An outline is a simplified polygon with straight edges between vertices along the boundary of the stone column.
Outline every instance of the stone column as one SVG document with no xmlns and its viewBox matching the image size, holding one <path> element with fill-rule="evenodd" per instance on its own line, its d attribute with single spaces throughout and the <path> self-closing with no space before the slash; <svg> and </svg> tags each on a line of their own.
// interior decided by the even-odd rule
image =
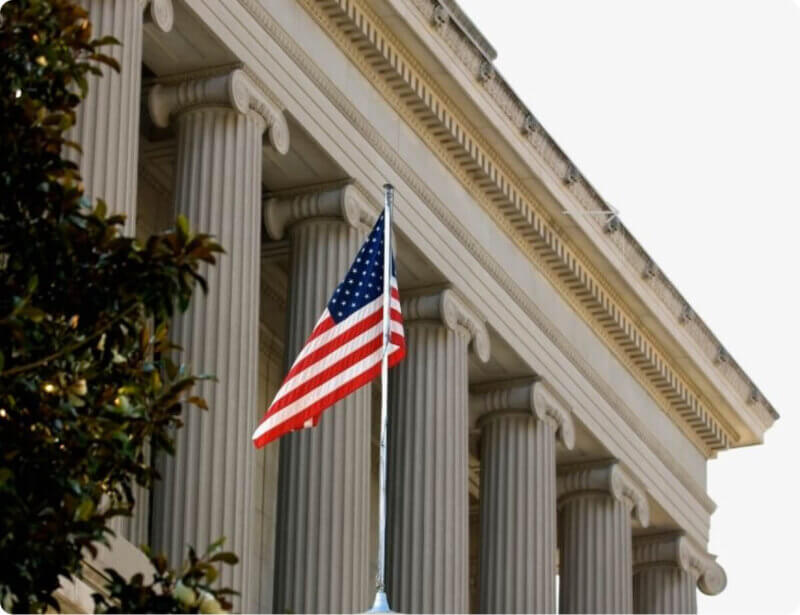
<svg viewBox="0 0 800 615">
<path fill-rule="evenodd" d="M 201 381 L 194 390 L 208 401 L 209 413 L 193 409 L 183 413 L 184 427 L 177 432 L 175 457 L 168 458 L 154 493 L 153 547 L 165 551 L 173 563 L 184 560 L 188 544 L 202 551 L 217 538 L 226 537 L 224 548 L 236 552 L 241 560 L 237 566 L 223 568 L 221 583 L 240 592 L 236 610 L 251 612 L 255 604 L 250 582 L 253 547 L 250 536 L 253 511 L 250 490 L 255 451 L 249 439 L 258 419 L 257 392 L 262 141 L 265 128 L 269 127 L 273 145 L 281 152 L 288 150 L 288 134 L 279 111 L 267 107 L 266 99 L 240 69 L 216 77 L 153 87 L 148 102 L 153 121 L 164 127 L 172 117 L 177 123 L 176 210 L 187 217 L 193 230 L 212 234 L 226 250 L 214 267 L 203 266 L 200 272 L 208 280 L 209 294 L 196 293 L 186 313 L 175 317 L 171 336 L 184 350 L 180 358 L 197 373 L 213 373 L 218 381 Z"/>
<path fill-rule="evenodd" d="M 468 391 L 467 351 L 470 344 L 480 360 L 485 362 L 489 356 L 489 337 L 483 321 L 467 307 L 454 291 L 448 289 L 434 294 L 401 299 L 407 340 L 408 355 L 390 374 L 387 517 L 387 594 L 392 610 L 400 612 L 467 612 L 469 584 L 468 563 Z"/>
<path fill-rule="evenodd" d="M 81 4 L 88 10 L 94 38 L 113 35 L 122 45 L 111 45 L 101 48 L 101 52 L 113 57 L 119 62 L 121 69 L 119 73 L 108 67 L 102 66 L 103 77 L 88 76 L 88 95 L 76 110 L 76 124 L 66 137 L 81 144 L 82 154 L 68 148 L 65 154 L 80 166 L 87 195 L 92 201 L 100 197 L 108 202 L 110 212 L 126 215 L 125 234 L 134 235 L 136 219 L 137 167 L 139 144 L 139 127 L 141 92 L 142 36 L 144 19 L 150 20 L 164 32 L 170 31 L 173 24 L 173 9 L 171 0 L 81 0 Z M 147 6 L 147 15 L 142 14 Z"/>
<path fill-rule="evenodd" d="M 470 397 L 471 414 L 481 431 L 481 486 L 480 613 L 555 613 L 556 538 L 556 437 L 570 450 L 574 445 L 574 428 L 570 415 L 541 381 L 520 385 L 484 386 Z"/>
<path fill-rule="evenodd" d="M 100 197 L 109 204 L 109 213 L 126 215 L 124 233 L 134 235 L 136 223 L 137 160 L 138 162 L 143 20 L 149 20 L 165 33 L 172 29 L 173 9 L 171 0 L 83 0 L 80 4 L 88 10 L 94 38 L 113 35 L 121 44 L 102 47 L 101 52 L 116 59 L 121 69 L 119 73 L 106 66 L 101 67 L 104 76 L 87 75 L 88 89 L 87 96 L 76 109 L 76 123 L 65 138 L 80 144 L 82 152 L 65 147 L 64 156 L 79 165 L 87 197 L 93 202 Z M 112 519 L 110 526 L 116 533 L 136 545 L 148 542 L 147 532 L 150 491 L 135 485 L 134 490 L 135 504 L 132 517 L 119 517 Z"/>
<path fill-rule="evenodd" d="M 274 592 L 274 612 L 364 612 L 371 603 L 374 587 L 369 572 L 370 519 L 369 497 L 371 462 L 370 385 L 357 390 L 323 413 L 316 427 L 284 435 L 280 441 Z M 366 218 L 370 209 L 353 185 L 339 189 L 271 199 L 265 204 L 264 215 L 267 232 L 274 240 L 283 237 L 288 228 L 290 243 L 290 263 L 286 357 L 288 367 L 300 351 L 334 291 L 344 277 L 366 236 Z"/>
<path fill-rule="evenodd" d="M 705 594 L 714 595 L 720 593 L 726 585 L 726 575 L 715 559 L 698 548 L 681 531 L 635 537 L 633 541 L 633 609 L 635 613 L 697 613 L 696 591 L 698 585 Z"/>
<path fill-rule="evenodd" d="M 645 494 L 619 466 L 615 460 L 558 468 L 558 503 L 560 511 L 560 588 L 559 595 L 560 613 L 630 613 L 632 609 L 632 551 L 631 516 L 635 517 L 644 528 L 649 524 L 649 509 Z"/>
</svg>

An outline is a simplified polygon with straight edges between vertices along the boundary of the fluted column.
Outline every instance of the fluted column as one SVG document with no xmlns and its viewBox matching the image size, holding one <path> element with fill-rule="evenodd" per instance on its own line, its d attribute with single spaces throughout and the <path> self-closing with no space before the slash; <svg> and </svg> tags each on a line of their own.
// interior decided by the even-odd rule
<svg viewBox="0 0 800 615">
<path fill-rule="evenodd" d="M 681 531 L 636 537 L 633 541 L 633 609 L 635 613 L 697 613 L 696 586 L 706 593 L 712 595 L 720 593 L 726 585 L 726 576 L 724 571 L 716 562 L 714 557 L 707 554 L 695 546 Z"/>
<path fill-rule="evenodd" d="M 87 196 L 91 199 L 101 198 L 107 201 L 111 212 L 126 215 L 125 232 L 130 235 L 134 233 L 136 224 L 137 164 L 138 159 L 143 20 L 150 20 L 164 32 L 171 30 L 173 21 L 172 0 L 81 0 L 81 4 L 88 9 L 93 37 L 114 36 L 121 44 L 102 47 L 101 52 L 113 57 L 120 63 L 120 73 L 106 66 L 101 67 L 103 77 L 88 75 L 88 94 L 76 110 L 76 124 L 66 137 L 81 144 L 82 154 L 68 148 L 65 152 L 68 157 L 78 163 L 82 174 Z"/>
<path fill-rule="evenodd" d="M 374 590 L 369 572 L 370 516 L 370 385 L 357 390 L 323 413 L 316 427 L 285 435 L 280 441 L 274 592 L 274 612 L 361 612 L 369 608 Z M 300 351 L 334 291 L 345 275 L 366 235 L 366 227 L 361 223 L 370 211 L 354 186 L 347 186 L 340 189 L 302 194 L 289 198 L 268 200 L 264 210 L 265 225 L 270 236 L 277 240 L 288 230 L 290 242 L 290 263 L 286 357 L 288 366 Z"/>
<path fill-rule="evenodd" d="M 120 72 L 102 65 L 103 76 L 87 75 L 88 94 L 76 109 L 76 123 L 65 138 L 80 144 L 82 152 L 66 147 L 63 155 L 79 165 L 87 197 L 91 200 L 102 198 L 108 203 L 110 212 L 126 215 L 124 233 L 134 235 L 136 222 L 137 163 L 138 159 L 143 20 L 152 20 L 164 33 L 172 29 L 173 11 L 171 0 L 81 0 L 80 4 L 88 10 L 93 37 L 114 36 L 121 44 L 102 47 L 101 52 L 114 58 L 120 65 Z M 109 525 L 116 533 L 137 545 L 148 542 L 147 532 L 150 492 L 136 485 L 134 489 L 135 504 L 132 517 L 115 517 Z"/>
<path fill-rule="evenodd" d="M 214 373 L 217 382 L 201 381 L 194 390 L 207 400 L 210 412 L 193 411 L 184 412 L 184 427 L 177 432 L 175 457 L 168 458 L 154 494 L 154 523 L 152 539 L 155 549 L 165 551 L 173 562 L 183 561 L 189 543 L 202 551 L 217 538 L 226 537 L 225 548 L 237 553 L 241 562 L 236 566 L 223 568 L 221 583 L 240 592 L 236 610 L 250 611 L 255 607 L 250 584 L 253 555 L 250 535 L 253 512 L 250 487 L 255 453 L 249 440 L 258 415 L 257 396 L 262 136 L 269 119 L 259 112 L 259 99 L 253 85 L 240 70 L 215 77 L 171 86 L 155 86 L 148 101 L 154 120 L 164 126 L 172 116 L 177 124 L 176 210 L 187 217 L 195 230 L 212 234 L 226 250 L 214 267 L 202 266 L 200 273 L 208 280 L 209 294 L 196 293 L 186 313 L 175 318 L 172 336 L 183 349 L 182 359 L 197 373 Z"/>
<path fill-rule="evenodd" d="M 515 386 L 504 385 L 485 387 L 470 397 L 471 414 L 481 431 L 481 476 L 480 605 L 481 613 L 555 613 L 556 535 L 556 437 L 570 450 L 574 444 L 574 428 L 570 415 L 541 381 Z"/>
<path fill-rule="evenodd" d="M 391 609 L 402 612 L 468 612 L 468 391 L 467 354 L 469 344 L 483 362 L 489 358 L 489 338 L 483 321 L 467 308 L 451 289 L 436 294 L 406 298 L 402 303 L 408 350 L 406 359 L 393 369 L 390 377 L 387 512 L 387 593 Z"/>
<path fill-rule="evenodd" d="M 560 514 L 560 560 L 559 612 L 564 613 L 630 613 L 632 609 L 632 545 L 631 520 L 632 514 L 644 528 L 649 522 L 649 509 L 645 494 L 619 466 L 616 461 L 582 464 L 558 469 L 558 499 Z"/>
</svg>

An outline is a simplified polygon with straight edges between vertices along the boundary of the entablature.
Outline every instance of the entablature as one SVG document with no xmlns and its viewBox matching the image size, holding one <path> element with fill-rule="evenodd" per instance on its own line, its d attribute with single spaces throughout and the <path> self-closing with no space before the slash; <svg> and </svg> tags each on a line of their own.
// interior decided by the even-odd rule
<svg viewBox="0 0 800 615">
<path fill-rule="evenodd" d="M 726 352 L 720 362 L 719 343 L 703 322 L 691 312 L 685 301 L 605 203 L 492 67 L 490 54 L 451 12 L 452 4 L 428 0 L 391 0 L 369 3 L 359 0 L 298 0 L 424 142 L 588 323 L 694 444 L 709 458 L 726 448 L 759 442 L 777 414 Z M 449 67 L 448 84 L 460 83 L 461 93 L 475 101 L 467 113 L 429 70 L 434 65 Z M 518 172 L 525 164 L 548 191 L 544 198 Z M 609 216 L 571 215 L 569 228 L 556 214 L 605 211 Z M 419 41 L 402 41 L 396 23 L 400 19 Z M 419 40 L 426 43 L 430 56 L 421 61 Z M 392 29 L 381 18 L 388 12 L 394 12 Z M 508 157 L 509 142 L 518 159 Z M 476 118 L 474 110 L 492 108 Z M 438 48 L 429 41 L 439 36 Z"/>
</svg>

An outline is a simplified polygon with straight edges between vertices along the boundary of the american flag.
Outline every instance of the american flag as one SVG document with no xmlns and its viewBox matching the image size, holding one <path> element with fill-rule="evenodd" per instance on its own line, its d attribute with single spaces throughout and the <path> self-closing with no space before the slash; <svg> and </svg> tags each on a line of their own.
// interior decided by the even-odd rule
<svg viewBox="0 0 800 615">
<path fill-rule="evenodd" d="M 316 425 L 322 412 L 380 374 L 383 351 L 383 320 L 384 214 L 381 214 L 344 279 L 336 289 L 307 341 L 292 366 L 276 396 L 253 435 L 254 445 L 259 448 L 288 432 Z M 405 356 L 406 348 L 394 262 L 392 257 L 390 310 L 391 326 L 388 364 L 392 367 Z"/>
</svg>

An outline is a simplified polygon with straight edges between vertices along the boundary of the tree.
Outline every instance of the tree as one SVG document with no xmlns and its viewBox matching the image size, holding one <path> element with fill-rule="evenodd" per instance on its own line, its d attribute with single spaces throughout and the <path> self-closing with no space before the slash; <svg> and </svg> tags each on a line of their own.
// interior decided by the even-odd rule
<svg viewBox="0 0 800 615">
<path fill-rule="evenodd" d="M 190 391 L 199 377 L 173 362 L 179 349 L 169 343 L 168 324 L 175 310 L 185 310 L 197 285 L 206 290 L 197 268 L 202 262 L 213 264 L 221 248 L 206 235 L 190 233 L 186 219 L 178 218 L 175 228 L 139 242 L 122 234 L 123 217 L 111 215 L 102 199 L 93 204 L 84 196 L 78 167 L 61 156 L 66 147 L 79 147 L 63 137 L 75 121 L 75 108 L 87 92 L 87 73 L 100 74 L 99 65 L 120 69 L 101 49 L 118 42 L 110 38 L 93 39 L 87 12 L 70 0 L 14 0 L 1 7 L 0 38 L 2 167 L 0 171 L 0 500 L 0 599 L 5 609 L 26 612 L 59 607 L 52 596 L 59 585 L 59 576 L 80 577 L 82 560 L 108 539 L 110 519 L 133 512 L 133 484 L 149 487 L 158 477 L 144 448 L 147 442 L 154 452 L 172 453 L 174 430 L 180 427 L 182 405 L 207 406 Z M 191 550 L 189 562 L 174 572 L 160 555 L 151 557 L 157 575 L 151 583 L 138 576 L 128 580 L 109 570 L 108 597 L 96 596 L 98 610 L 109 612 L 186 612 L 231 606 L 225 598 L 233 592 L 211 588 L 219 564 L 236 562 L 234 554 L 218 552 L 219 544 L 200 559 Z"/>
</svg>

